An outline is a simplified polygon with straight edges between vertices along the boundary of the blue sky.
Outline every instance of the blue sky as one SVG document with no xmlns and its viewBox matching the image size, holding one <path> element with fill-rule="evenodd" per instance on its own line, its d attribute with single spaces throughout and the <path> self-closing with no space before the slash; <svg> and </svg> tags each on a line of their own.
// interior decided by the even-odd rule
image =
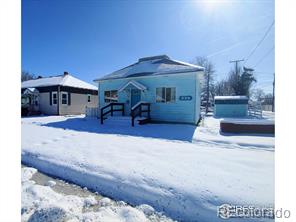
<svg viewBox="0 0 296 222">
<path fill-rule="evenodd" d="M 230 60 L 246 58 L 261 39 L 268 28 L 274 20 L 274 1 L 253 1 L 249 0 L 223 1 L 127 1 L 63 0 L 22 0 L 22 68 L 37 75 L 47 76 L 61 74 L 66 71 L 81 79 L 91 83 L 93 79 L 111 72 L 135 62 L 138 58 L 153 55 L 166 54 L 175 59 L 187 62 L 193 61 L 196 56 L 207 56 L 215 65 L 217 80 L 225 78 L 232 67 Z M 258 82 L 256 86 L 262 88 L 267 92 L 271 92 L 274 69 L 274 25 L 263 42 L 244 65 L 252 67 L 259 63 L 255 68 Z"/>
</svg>

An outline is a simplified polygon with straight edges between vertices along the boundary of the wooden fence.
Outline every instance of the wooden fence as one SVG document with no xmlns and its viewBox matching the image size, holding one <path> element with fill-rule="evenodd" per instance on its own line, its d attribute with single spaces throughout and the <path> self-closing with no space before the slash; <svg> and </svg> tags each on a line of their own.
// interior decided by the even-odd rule
<svg viewBox="0 0 296 222">
<path fill-rule="evenodd" d="M 97 107 L 86 107 L 85 113 L 86 117 L 96 117 L 98 118 L 100 114 L 100 109 Z"/>
</svg>

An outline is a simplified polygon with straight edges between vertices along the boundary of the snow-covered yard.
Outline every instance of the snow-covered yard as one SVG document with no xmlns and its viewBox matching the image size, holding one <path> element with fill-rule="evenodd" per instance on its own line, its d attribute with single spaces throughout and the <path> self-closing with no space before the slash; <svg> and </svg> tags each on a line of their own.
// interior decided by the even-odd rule
<svg viewBox="0 0 296 222">
<path fill-rule="evenodd" d="M 98 120 L 79 116 L 65 117 L 57 116 L 45 117 L 22 118 L 22 161 L 42 171 L 87 187 L 115 199 L 122 200 L 134 205 L 147 204 L 175 219 L 186 221 L 218 221 L 216 208 L 224 203 L 235 204 L 243 204 L 257 206 L 274 206 L 274 137 L 267 135 L 220 135 L 219 130 L 219 120 L 208 116 L 201 127 L 177 124 L 153 124 L 131 127 L 130 122 L 123 118 L 119 120 L 113 119 L 106 120 L 104 125 L 100 125 Z"/>
</svg>

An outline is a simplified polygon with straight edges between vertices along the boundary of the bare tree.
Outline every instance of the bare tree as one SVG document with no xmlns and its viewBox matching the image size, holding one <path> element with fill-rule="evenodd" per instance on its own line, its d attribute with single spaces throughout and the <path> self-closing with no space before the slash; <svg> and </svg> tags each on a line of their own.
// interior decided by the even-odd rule
<svg viewBox="0 0 296 222">
<path fill-rule="evenodd" d="M 205 73 L 204 78 L 205 76 L 202 86 L 202 91 L 201 93 L 202 97 L 202 101 L 204 101 L 206 105 L 206 109 L 205 112 L 207 113 L 209 109 L 210 101 L 212 101 L 214 97 L 215 92 L 214 79 L 214 75 L 215 71 L 214 68 L 214 64 L 209 60 L 205 57 L 199 56 L 200 57 L 196 57 L 194 61 L 192 63 L 203 67 L 205 68 L 204 75 Z"/>
<path fill-rule="evenodd" d="M 215 86 L 215 95 L 222 96 L 227 96 L 234 95 L 234 93 L 233 89 L 230 84 L 228 80 L 222 80 L 218 82 L 217 82 Z"/>
<path fill-rule="evenodd" d="M 32 74 L 27 71 L 22 70 L 21 75 L 21 82 L 29 80 L 34 79 L 36 78 L 34 74 Z"/>
<path fill-rule="evenodd" d="M 259 88 L 258 88 L 254 90 L 253 89 L 252 95 L 252 99 L 258 102 L 260 102 L 265 98 L 265 94 L 263 90 Z"/>
</svg>

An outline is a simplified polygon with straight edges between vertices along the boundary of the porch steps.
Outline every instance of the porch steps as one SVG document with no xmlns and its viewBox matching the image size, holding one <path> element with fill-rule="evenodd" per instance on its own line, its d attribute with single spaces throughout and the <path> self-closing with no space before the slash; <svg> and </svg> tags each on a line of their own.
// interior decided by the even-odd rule
<svg viewBox="0 0 296 222">
<path fill-rule="evenodd" d="M 150 122 L 150 118 L 144 117 L 139 117 L 141 118 L 136 118 L 136 120 L 137 120 L 139 125 L 143 125 L 149 123 Z"/>
</svg>

